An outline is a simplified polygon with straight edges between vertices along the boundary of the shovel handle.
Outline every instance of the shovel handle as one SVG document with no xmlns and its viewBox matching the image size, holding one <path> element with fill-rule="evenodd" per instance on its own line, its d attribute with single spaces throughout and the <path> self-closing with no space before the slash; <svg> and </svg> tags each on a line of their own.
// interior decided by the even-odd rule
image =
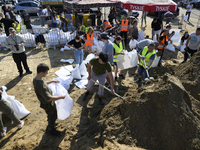
<svg viewBox="0 0 200 150">
<path fill-rule="evenodd" d="M 99 83 L 98 83 L 92 79 L 90 79 L 91 81 L 97 84 L 107 90 L 111 92 L 111 90 L 103 85 Z M 121 96 L 114 92 L 114 95 L 122 99 L 123 99 Z"/>
<path fill-rule="evenodd" d="M 150 80 L 150 78 L 149 74 L 146 68 L 146 63 L 144 59 L 145 70 L 147 74 L 147 76 Z"/>
</svg>

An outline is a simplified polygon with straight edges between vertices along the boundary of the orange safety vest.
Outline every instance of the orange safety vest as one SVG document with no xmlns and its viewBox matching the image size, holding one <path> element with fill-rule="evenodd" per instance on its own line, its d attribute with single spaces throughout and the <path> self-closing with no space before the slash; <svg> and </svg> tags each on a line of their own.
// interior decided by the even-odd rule
<svg viewBox="0 0 200 150">
<path fill-rule="evenodd" d="M 162 36 L 165 36 L 165 37 L 166 38 L 163 38 L 162 42 L 161 40 L 157 48 L 160 50 L 164 48 L 165 42 L 167 41 L 168 37 L 168 35 L 165 35 L 167 36 L 163 35 L 165 34 L 163 32 L 160 37 Z"/>
<path fill-rule="evenodd" d="M 112 27 L 112 24 L 111 26 L 110 22 L 107 21 L 103 23 L 105 24 L 104 28 L 104 31 L 106 31 L 108 27 Z"/>
<path fill-rule="evenodd" d="M 129 28 L 128 24 L 128 20 L 126 20 L 125 24 L 123 19 L 121 22 L 121 31 L 128 31 L 128 26 Z"/>
<path fill-rule="evenodd" d="M 86 35 L 85 46 L 92 45 L 93 45 L 94 41 L 93 38 L 93 34 L 91 34 L 91 36 L 87 33 Z"/>
</svg>

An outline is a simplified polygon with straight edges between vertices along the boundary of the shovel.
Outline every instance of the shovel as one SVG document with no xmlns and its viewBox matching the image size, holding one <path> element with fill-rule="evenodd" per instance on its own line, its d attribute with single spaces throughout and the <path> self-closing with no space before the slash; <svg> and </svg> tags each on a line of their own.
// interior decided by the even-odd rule
<svg viewBox="0 0 200 150">
<path fill-rule="evenodd" d="M 149 76 L 149 74 L 146 68 L 146 63 L 144 59 L 145 70 L 147 74 L 147 78 L 144 79 L 145 82 L 149 80 L 153 80 L 154 78 Z"/>
<path fill-rule="evenodd" d="M 110 92 L 111 92 L 111 90 L 103 85 L 99 83 L 98 83 L 92 79 L 90 79 L 91 81 L 97 84 Z M 114 93 L 114 95 L 122 99 L 123 99 L 121 96 L 116 93 Z"/>
</svg>

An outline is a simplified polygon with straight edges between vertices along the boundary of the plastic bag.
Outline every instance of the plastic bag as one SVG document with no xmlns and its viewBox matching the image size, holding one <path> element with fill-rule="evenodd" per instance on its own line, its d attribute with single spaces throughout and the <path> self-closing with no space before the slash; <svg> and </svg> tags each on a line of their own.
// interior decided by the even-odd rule
<svg viewBox="0 0 200 150">
<path fill-rule="evenodd" d="M 84 76 L 87 75 L 87 69 L 85 65 L 86 64 L 82 62 L 80 66 L 79 65 L 80 73 L 80 74 Z"/>
<path fill-rule="evenodd" d="M 165 49 L 175 52 L 175 48 L 171 42 L 169 42 L 169 43 Z"/>
<path fill-rule="evenodd" d="M 135 40 L 130 40 L 129 45 L 129 47 L 131 50 L 136 48 L 136 45 L 138 41 L 134 39 Z"/>
<path fill-rule="evenodd" d="M 69 89 L 71 84 L 72 84 L 73 77 L 72 76 L 62 77 L 64 76 L 57 78 L 52 79 L 55 80 L 60 81 L 60 83 L 67 91 Z"/>
<path fill-rule="evenodd" d="M 132 50 L 134 51 L 128 52 L 128 53 L 130 60 L 130 68 L 134 67 L 138 65 L 138 58 L 137 51 L 136 50 Z"/>
<path fill-rule="evenodd" d="M 58 77 L 63 76 L 67 76 L 71 74 L 68 70 L 63 67 L 62 67 L 57 71 L 55 73 Z"/>
<path fill-rule="evenodd" d="M 11 96 L 7 95 L 6 90 L 7 88 L 4 86 L 2 86 L 2 91 L 3 89 L 2 96 L 11 106 L 18 118 L 21 119 L 30 114 L 30 111 L 27 110 L 23 104 L 16 100 L 15 101 L 15 96 Z"/>
<path fill-rule="evenodd" d="M 131 65 L 130 59 L 128 55 L 128 53 L 129 52 L 125 51 L 125 55 L 119 55 L 118 58 L 117 65 L 120 71 L 121 70 L 122 70 L 130 68 L 131 67 L 130 63 Z"/>
<path fill-rule="evenodd" d="M 69 95 L 67 90 L 59 83 L 52 83 L 50 84 L 49 85 L 49 86 L 53 93 L 53 97 L 54 96 L 66 95 L 64 99 L 62 99 L 55 101 L 56 106 L 57 110 L 57 116 L 59 120 L 64 120 L 68 118 L 70 116 L 72 108 L 73 108 L 73 100 Z"/>
<path fill-rule="evenodd" d="M 178 43 L 179 42 L 180 34 L 180 30 L 182 29 L 171 29 L 169 32 L 170 35 L 174 30 L 175 34 L 171 37 L 171 39 L 174 43 Z"/>
<path fill-rule="evenodd" d="M 80 68 L 79 70 L 79 65 L 78 65 L 70 72 L 72 73 L 72 77 L 75 79 L 81 79 Z"/>
<path fill-rule="evenodd" d="M 153 62 L 152 65 L 152 67 L 157 67 L 160 59 L 160 55 L 159 57 L 156 57 Z"/>
<path fill-rule="evenodd" d="M 96 56 L 93 54 L 89 54 L 88 56 L 87 54 L 86 60 L 85 58 L 84 63 L 87 63 L 85 64 L 89 63 L 90 60 Z"/>
<path fill-rule="evenodd" d="M 141 30 L 139 31 L 138 40 L 137 38 L 138 42 L 145 39 L 145 37 L 144 39 L 145 33 Z"/>
</svg>

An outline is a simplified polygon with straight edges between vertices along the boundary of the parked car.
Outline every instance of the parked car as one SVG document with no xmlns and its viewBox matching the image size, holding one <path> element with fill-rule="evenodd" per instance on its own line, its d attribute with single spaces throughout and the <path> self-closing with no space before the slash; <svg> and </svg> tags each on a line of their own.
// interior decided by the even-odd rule
<svg viewBox="0 0 200 150">
<path fill-rule="evenodd" d="M 117 15 L 118 18 L 122 17 L 120 16 L 123 15 L 128 15 L 128 10 L 126 9 L 124 9 L 120 7 L 116 7 L 116 12 L 118 12 Z M 139 12 L 134 10 L 132 10 L 132 16 L 133 16 L 137 18 L 139 16 Z"/>
<path fill-rule="evenodd" d="M 30 14 L 34 14 L 38 13 L 38 9 L 40 5 L 39 3 L 32 1 L 26 1 L 18 3 L 13 7 L 14 12 L 17 13 L 22 12 L 20 11 L 26 10 L 26 12 Z"/>
<path fill-rule="evenodd" d="M 199 4 L 198 4 L 200 1 L 200 0 L 183 0 L 181 4 L 182 7 L 186 8 L 189 3 L 191 3 L 192 4 L 194 8 L 198 8 L 199 6 Z"/>
</svg>

